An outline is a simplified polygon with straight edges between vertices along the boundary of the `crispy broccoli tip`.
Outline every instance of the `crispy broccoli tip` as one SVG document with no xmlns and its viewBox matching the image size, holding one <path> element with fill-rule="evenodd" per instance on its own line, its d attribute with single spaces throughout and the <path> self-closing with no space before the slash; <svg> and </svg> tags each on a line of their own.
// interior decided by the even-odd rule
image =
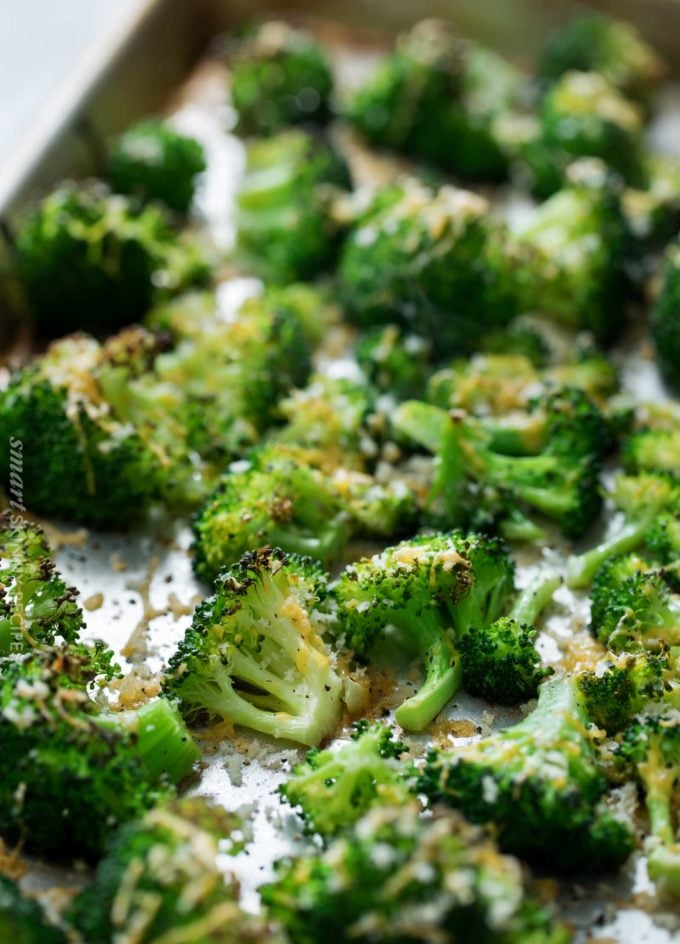
<svg viewBox="0 0 680 944">
<path fill-rule="evenodd" d="M 66 944 L 67 940 L 66 935 L 60 930 L 49 924 L 46 915 L 38 902 L 24 895 L 15 881 L 0 874 L 0 936 L 2 940 L 16 944 Z"/>
<path fill-rule="evenodd" d="M 412 768 L 399 760 L 407 746 L 394 739 L 391 729 L 383 723 L 362 721 L 355 723 L 351 741 L 336 750 L 311 750 L 304 761 L 294 767 L 291 778 L 280 788 L 281 795 L 291 806 L 299 808 L 309 830 L 327 837 L 345 831 L 370 808 L 377 805 L 398 805 L 413 801 L 413 794 L 409 788 L 409 780 L 413 773 Z"/>
<path fill-rule="evenodd" d="M 340 719 L 342 682 L 333 665 L 332 655 L 322 638 L 327 577 L 309 558 L 288 557 L 279 549 L 267 548 L 244 555 L 239 563 L 222 572 L 215 585 L 215 593 L 199 607 L 181 645 L 170 661 L 166 690 L 178 698 L 184 715 L 192 719 L 205 713 L 271 736 L 315 747 L 334 732 Z"/>
</svg>

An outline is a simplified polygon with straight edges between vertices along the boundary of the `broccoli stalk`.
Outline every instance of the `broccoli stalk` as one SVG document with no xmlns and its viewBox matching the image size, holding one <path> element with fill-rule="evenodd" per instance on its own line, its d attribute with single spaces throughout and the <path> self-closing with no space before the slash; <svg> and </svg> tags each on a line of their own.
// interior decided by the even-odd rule
<svg viewBox="0 0 680 944">
<path fill-rule="evenodd" d="M 615 482 L 611 497 L 624 516 L 623 523 L 598 545 L 580 555 L 570 557 L 567 566 L 567 585 L 574 589 L 586 588 L 591 582 L 597 570 L 608 558 L 633 551 L 645 541 L 646 535 L 659 515 L 664 512 L 677 510 L 680 500 L 680 490 L 671 477 L 650 473 L 633 476 L 619 476 Z"/>
<path fill-rule="evenodd" d="M 313 747 L 332 734 L 339 721 L 342 683 L 332 664 L 331 655 L 322 638 L 316 610 L 323 605 L 326 577 L 308 558 L 289 558 L 279 549 L 268 548 L 246 554 L 239 563 L 224 571 L 216 582 L 214 595 L 197 608 L 191 627 L 170 662 L 166 689 L 178 697 L 183 713 L 192 719 L 203 712 L 276 738 L 284 738 Z"/>
</svg>

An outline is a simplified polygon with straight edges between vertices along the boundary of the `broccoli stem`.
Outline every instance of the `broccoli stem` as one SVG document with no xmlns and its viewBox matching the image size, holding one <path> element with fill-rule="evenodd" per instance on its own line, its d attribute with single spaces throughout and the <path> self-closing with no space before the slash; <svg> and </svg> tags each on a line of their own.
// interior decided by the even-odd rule
<svg viewBox="0 0 680 944">
<path fill-rule="evenodd" d="M 659 745 L 655 744 L 652 748 L 646 762 L 638 765 L 638 771 L 645 787 L 652 843 L 648 856 L 648 872 L 650 877 L 667 897 L 674 898 L 680 897 L 680 845 L 676 842 L 672 811 L 677 771 L 674 767 L 666 767 L 663 762 Z"/>
<path fill-rule="evenodd" d="M 446 411 L 438 407 L 416 400 L 412 400 L 401 404 L 393 412 L 391 418 L 393 429 L 402 435 L 412 440 L 426 450 L 434 454 L 439 452 L 445 440 L 447 430 L 452 424 L 452 419 Z"/>
<path fill-rule="evenodd" d="M 395 614 L 393 624 L 412 640 L 425 666 L 425 680 L 417 693 L 402 703 L 395 713 L 396 720 L 405 730 L 422 731 L 444 707 L 462 684 L 462 662 L 459 654 L 448 635 L 442 629 L 436 613 L 425 610 L 416 614 Z"/>
<path fill-rule="evenodd" d="M 642 541 L 645 532 L 651 523 L 646 517 L 643 521 L 625 524 L 618 532 L 583 554 L 570 556 L 567 563 L 567 586 L 572 589 L 583 589 L 590 585 L 596 572 L 606 559 L 616 555 L 628 553 L 636 549 Z"/>
<path fill-rule="evenodd" d="M 519 624 L 533 625 L 542 611 L 551 600 L 555 592 L 561 584 L 561 577 L 555 571 L 544 571 L 536 575 L 528 585 L 520 593 L 509 615 Z"/>
<path fill-rule="evenodd" d="M 511 508 L 507 517 L 502 520 L 499 524 L 499 532 L 506 540 L 511 542 L 530 543 L 536 542 L 545 538 L 545 531 L 538 525 L 529 518 L 524 515 L 516 508 Z"/>
<path fill-rule="evenodd" d="M 164 698 L 157 698 L 138 709 L 108 715 L 98 720 L 100 727 L 112 729 L 123 729 L 135 737 L 138 752 L 147 771 L 152 779 L 165 778 L 175 785 L 188 775 L 199 756 L 199 751 L 188 732 L 176 707 Z"/>
<path fill-rule="evenodd" d="M 329 561 L 336 557 L 339 551 L 344 545 L 347 532 L 343 522 L 339 522 L 336 526 L 332 521 L 330 526 L 320 532 L 317 521 L 316 533 L 308 532 L 287 525 L 279 529 L 273 528 L 269 535 L 270 543 L 275 546 L 283 547 L 289 552 L 311 557 L 316 560 Z"/>
</svg>

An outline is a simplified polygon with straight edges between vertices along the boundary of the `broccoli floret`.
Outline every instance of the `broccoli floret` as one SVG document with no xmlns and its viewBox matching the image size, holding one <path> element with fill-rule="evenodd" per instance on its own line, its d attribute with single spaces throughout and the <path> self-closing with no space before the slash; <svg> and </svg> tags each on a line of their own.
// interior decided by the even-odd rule
<svg viewBox="0 0 680 944">
<path fill-rule="evenodd" d="M 50 925 L 38 902 L 26 897 L 15 882 L 0 874 L 0 936 L 3 940 L 17 944 L 66 944 L 67 940 L 63 932 Z"/>
<path fill-rule="evenodd" d="M 589 330 L 601 344 L 611 341 L 620 333 L 627 283 L 625 267 L 629 236 L 621 211 L 619 190 L 615 182 L 607 177 L 603 166 L 598 161 L 584 160 L 571 167 L 568 185 L 540 205 L 515 233 L 521 252 L 526 253 L 517 279 L 521 282 L 522 308 L 529 311 L 538 311 L 572 329 Z"/>
<path fill-rule="evenodd" d="M 596 575 L 593 587 L 590 631 L 613 651 L 636 651 L 644 649 L 654 652 L 662 651 L 666 648 L 680 645 L 680 597 L 670 591 L 661 573 L 640 565 L 640 560 L 634 557 L 606 562 Z"/>
<path fill-rule="evenodd" d="M 395 942 L 431 940 L 466 940 L 497 944 L 568 944 L 570 936 L 566 929 L 553 924 L 550 912 L 533 900 L 525 889 L 519 862 L 500 854 L 489 837 L 452 813 L 441 811 L 431 820 L 420 817 L 416 806 L 376 808 L 363 817 L 349 834 L 336 839 L 325 852 L 277 862 L 275 881 L 259 889 L 264 903 L 286 929 L 293 944 L 324 944 L 330 932 L 339 944 L 376 941 Z"/>
<path fill-rule="evenodd" d="M 278 941 L 278 935 L 269 936 L 266 920 L 244 913 L 239 905 L 239 887 L 234 874 L 225 873 L 221 865 L 226 855 L 235 855 L 246 846 L 244 823 L 239 815 L 211 805 L 202 798 L 186 798 L 153 808 L 138 822 L 123 827 L 114 838 L 91 883 L 76 898 L 66 911 L 69 921 L 89 944 L 106 944 L 127 934 L 133 927 L 137 943 L 147 944 L 169 938 L 186 941 L 243 944 L 247 941 Z"/>
<path fill-rule="evenodd" d="M 77 601 L 78 591 L 66 584 L 56 569 L 47 540 L 41 528 L 6 510 L 0 516 L 0 657 L 28 651 L 36 646 L 53 645 L 57 640 L 68 643 L 76 642 L 84 623 L 82 611 Z"/>
<path fill-rule="evenodd" d="M 170 662 L 166 688 L 179 698 L 183 713 L 191 719 L 205 713 L 274 737 L 314 746 L 332 734 L 340 721 L 342 682 L 333 665 L 331 654 L 322 638 L 324 619 L 321 609 L 326 592 L 326 576 L 307 558 L 288 558 L 280 549 L 267 548 L 244 555 L 240 562 L 220 575 L 215 584 L 215 593 L 197 608 L 192 624 Z"/>
<path fill-rule="evenodd" d="M 678 793 L 678 778 L 680 770 L 680 711 L 653 706 L 643 714 L 625 731 L 619 749 L 621 758 L 633 766 L 645 796 L 650 825 L 650 834 L 647 845 L 649 875 L 663 896 L 674 899 L 680 898 L 680 844 L 677 840 L 673 809 Z"/>
<path fill-rule="evenodd" d="M 307 31 L 296 29 L 283 21 L 268 21 L 247 32 L 231 62 L 231 90 L 232 102 L 239 116 L 239 130 L 247 134 L 270 134 L 288 125 L 312 122 L 325 123 L 331 115 L 330 99 L 333 87 L 332 70 L 322 47 Z"/>
<path fill-rule="evenodd" d="M 550 354 L 550 347 L 538 329 L 526 320 L 519 318 L 505 329 L 500 331 L 492 332 L 481 340 L 481 351 L 490 355 L 503 355 L 525 357 L 536 369 L 544 366 Z"/>
<path fill-rule="evenodd" d="M 395 626 L 415 647 L 424 666 L 425 678 L 418 692 L 404 701 L 396 710 L 395 717 L 401 726 L 410 730 L 422 730 L 443 709 L 460 685 L 462 677 L 461 661 L 451 636 L 449 610 L 467 591 L 470 580 L 470 563 L 466 557 L 461 536 L 457 534 L 437 534 L 417 537 L 387 549 L 381 553 L 349 565 L 341 575 L 333 590 L 338 609 L 338 628 L 350 649 L 360 657 L 366 658 L 375 642 L 382 637 L 389 626 Z"/>
<path fill-rule="evenodd" d="M 398 805 L 414 801 L 408 780 L 413 773 L 412 768 L 399 761 L 401 756 L 407 749 L 404 744 L 394 739 L 391 729 L 382 723 L 361 721 L 354 724 L 351 741 L 336 750 L 312 749 L 304 760 L 293 767 L 292 776 L 280 788 L 281 796 L 294 807 L 299 807 L 309 830 L 327 837 L 346 831 L 373 806 Z"/>
<path fill-rule="evenodd" d="M 454 35 L 444 22 L 425 19 L 399 39 L 395 50 L 351 99 L 346 110 L 347 117 L 373 145 L 397 150 L 431 162 L 446 170 L 474 180 L 500 180 L 508 173 L 507 159 L 496 134 L 495 119 L 519 100 L 522 86 L 521 74 L 494 52 Z"/>
<path fill-rule="evenodd" d="M 664 65 L 655 51 L 631 24 L 598 12 L 588 12 L 572 19 L 570 23 L 551 37 L 541 59 L 539 74 L 547 82 L 551 83 L 571 70 L 597 72 L 624 94 L 639 99 L 646 99 L 652 87 L 664 75 Z"/>
<path fill-rule="evenodd" d="M 463 409 L 475 415 L 502 415 L 526 409 L 530 399 L 540 385 L 540 373 L 528 358 L 520 354 L 497 353 L 493 354 L 477 354 L 468 359 L 455 361 L 451 366 L 442 368 L 430 376 L 427 388 L 427 400 L 444 409 Z"/>
<path fill-rule="evenodd" d="M 450 751 L 432 750 L 420 780 L 420 788 L 433 800 L 440 800 L 460 810 L 473 822 L 495 824 L 502 848 L 562 872 L 608 870 L 621 865 L 634 848 L 632 828 L 604 806 L 605 780 L 596 765 L 596 755 L 587 732 L 589 720 L 576 681 L 562 677 L 542 683 L 537 707 L 524 720 L 474 743 Z"/>
<path fill-rule="evenodd" d="M 248 550 L 269 544 L 325 562 L 331 561 L 337 557 L 349 538 L 349 515 L 332 480 L 322 472 L 307 465 L 303 452 L 283 446 L 264 446 L 250 454 L 247 468 L 226 472 L 214 493 L 194 519 L 194 570 L 200 578 L 210 584 L 222 568 L 236 563 Z"/>
<path fill-rule="evenodd" d="M 559 79 L 541 102 L 538 134 L 529 140 L 520 151 L 534 177 L 534 188 L 540 196 L 547 197 L 562 185 L 567 167 L 575 158 L 594 157 L 599 158 L 631 185 L 642 185 L 644 181 L 642 154 L 644 125 L 641 109 L 622 95 L 600 75 L 594 72 L 569 71 Z"/>
<path fill-rule="evenodd" d="M 648 153 L 643 156 L 644 187 L 629 187 L 624 190 L 622 198 L 622 207 L 629 227 L 632 233 L 644 249 L 654 252 L 662 250 L 677 233 L 680 226 L 680 161 L 677 156 L 663 153 Z"/>
<path fill-rule="evenodd" d="M 585 702 L 588 714 L 594 723 L 609 734 L 615 734 L 624 729 L 649 702 L 666 700 L 672 703 L 678 696 L 677 667 L 677 656 L 669 652 L 655 654 L 645 651 L 636 653 L 624 652 L 609 655 L 592 668 L 579 673 L 577 681 Z"/>
<path fill-rule="evenodd" d="M 671 514 L 677 518 L 680 511 L 680 488 L 673 478 L 659 473 L 642 473 L 635 476 L 618 475 L 613 485 L 611 497 L 615 505 L 623 514 L 623 521 L 600 544 L 580 555 L 569 557 L 567 571 L 567 584 L 572 588 L 583 588 L 589 585 L 599 567 L 610 557 L 634 551 L 644 543 L 659 515 Z"/>
<path fill-rule="evenodd" d="M 196 139 L 180 134 L 165 123 L 156 119 L 147 119 L 128 128 L 112 147 L 107 159 L 106 177 L 115 191 L 139 198 L 144 202 L 159 200 L 178 213 L 186 213 L 192 201 L 196 187 L 196 178 L 206 167 L 203 147 Z"/>
<path fill-rule="evenodd" d="M 680 241 L 675 241 L 668 249 L 663 270 L 661 290 L 651 311 L 650 321 L 652 337 L 656 347 L 657 363 L 666 382 L 675 389 L 680 389 L 680 293 Z"/>
<path fill-rule="evenodd" d="M 268 139 L 253 141 L 248 145 L 246 174 L 237 197 L 238 252 L 252 270 L 269 281 L 283 284 L 313 277 L 333 263 L 337 251 L 341 225 L 333 216 L 333 203 L 339 194 L 351 187 L 351 181 L 347 165 L 341 155 L 330 144 L 301 130 L 288 130 Z"/>
<path fill-rule="evenodd" d="M 645 534 L 644 545 L 645 552 L 656 562 L 661 566 L 666 580 L 676 592 L 680 592 L 680 572 L 679 568 L 680 556 L 680 515 L 666 514 L 660 514 L 653 523 Z"/>
<path fill-rule="evenodd" d="M 100 856 L 117 824 L 138 818 L 146 809 L 171 793 L 173 787 L 188 775 L 199 754 L 175 707 L 167 699 L 156 699 L 133 711 L 102 714 L 87 692 L 87 685 L 101 675 L 111 676 L 111 654 L 100 646 L 57 649 L 41 649 L 0 662 L 0 832 L 8 839 L 24 842 L 28 850 L 57 858 L 83 857 L 91 860 Z"/>
<path fill-rule="evenodd" d="M 364 332 L 359 339 L 356 352 L 358 362 L 369 383 L 378 390 L 392 395 L 397 399 L 419 396 L 423 390 L 427 374 L 431 344 L 425 339 L 413 334 L 407 334 L 394 324 Z"/>
<path fill-rule="evenodd" d="M 413 489 L 402 479 L 395 477 L 386 483 L 377 481 L 373 476 L 359 472 L 338 468 L 333 475 L 333 483 L 353 523 L 353 528 L 357 533 L 368 536 L 392 537 L 414 532 L 418 518 L 418 506 Z"/>
<path fill-rule="evenodd" d="M 561 581 L 557 574 L 546 572 L 538 575 L 518 596 L 509 614 L 490 622 L 474 621 L 467 632 L 459 636 L 458 645 L 462 658 L 464 687 L 471 694 L 502 704 L 519 704 L 537 696 L 538 685 L 553 671 L 542 666 L 535 644 L 538 631 L 534 625 L 542 610 L 548 605 Z"/>
<path fill-rule="evenodd" d="M 350 317 L 364 328 L 393 322 L 410 332 L 437 341 L 437 357 L 473 351 L 488 332 L 506 326 L 517 312 L 515 277 L 505 246 L 507 239 L 502 225 L 490 218 L 488 201 L 478 195 L 446 185 L 435 191 L 411 178 L 377 196 L 377 208 L 367 214 L 350 232 L 344 244 L 339 266 L 340 292 Z"/>
<path fill-rule="evenodd" d="M 626 470 L 631 473 L 648 472 L 659 472 L 680 475 L 680 427 L 672 429 L 658 428 L 645 428 L 635 431 L 625 443 L 622 459 Z"/>
<path fill-rule="evenodd" d="M 170 227 L 163 213 L 156 207 L 139 207 L 124 195 L 110 194 L 105 187 L 64 184 L 53 191 L 22 222 L 16 237 L 16 267 L 32 314 L 42 332 L 50 338 L 80 329 L 102 334 L 139 320 L 149 308 L 159 293 L 176 291 L 192 283 L 204 281 L 209 269 L 194 244 L 184 243 Z"/>
</svg>

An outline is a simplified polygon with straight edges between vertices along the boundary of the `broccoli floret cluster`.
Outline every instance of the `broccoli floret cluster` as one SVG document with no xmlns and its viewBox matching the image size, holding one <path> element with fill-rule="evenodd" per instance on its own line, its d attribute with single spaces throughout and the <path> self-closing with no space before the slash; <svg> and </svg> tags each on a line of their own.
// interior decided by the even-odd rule
<svg viewBox="0 0 680 944">
<path fill-rule="evenodd" d="M 293 944 L 322 944 L 331 930 L 337 942 L 434 940 L 459 938 L 498 944 L 566 944 L 571 939 L 566 929 L 554 923 L 548 910 L 538 904 L 526 890 L 519 863 L 508 856 L 500 855 L 489 838 L 457 816 L 441 810 L 430 820 L 422 819 L 414 806 L 376 808 L 359 820 L 350 833 L 335 840 L 324 853 L 278 862 L 275 880 L 259 890 L 273 917 L 285 926 Z"/>
<path fill-rule="evenodd" d="M 235 51 L 231 63 L 231 97 L 239 118 L 238 127 L 243 133 L 267 135 L 280 130 L 287 125 L 312 123 L 323 124 L 330 118 L 333 81 L 330 66 L 323 48 L 307 31 L 294 28 L 285 22 L 272 20 L 261 24 L 248 31 Z"/>
<path fill-rule="evenodd" d="M 0 934 L 4 940 L 11 941 L 15 944 L 66 944 L 67 939 L 64 933 L 49 923 L 45 914 L 38 902 L 27 897 L 23 894 L 16 882 L 0 874 Z"/>
</svg>

